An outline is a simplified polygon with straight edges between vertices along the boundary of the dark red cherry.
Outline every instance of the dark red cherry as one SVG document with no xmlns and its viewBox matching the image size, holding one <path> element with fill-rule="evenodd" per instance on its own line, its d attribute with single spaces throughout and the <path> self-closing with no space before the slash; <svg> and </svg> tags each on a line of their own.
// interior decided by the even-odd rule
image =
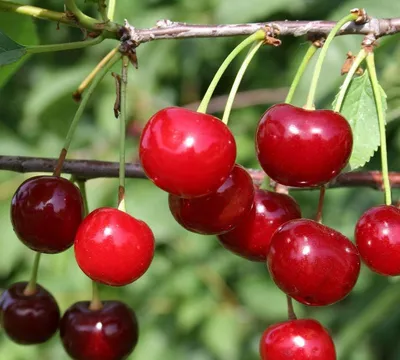
<svg viewBox="0 0 400 360">
<path fill-rule="evenodd" d="M 273 179 L 279 183 L 290 186 L 304 187 L 321 185 L 329 181 L 339 174 L 346 165 L 351 155 L 353 140 L 351 127 L 344 117 L 337 113 L 330 110 L 320 110 L 310 111 L 287 104 L 278 104 L 273 106 L 264 113 L 259 123 L 256 135 L 256 148 L 258 159 L 264 171 Z"/>
<path fill-rule="evenodd" d="M 0 299 L 0 325 L 11 339 L 18 344 L 27 345 L 44 343 L 48 340 L 57 332 L 60 318 L 60 313 L 59 308 L 55 299 L 48 291 L 38 284 L 36 286 L 36 292 L 31 295 L 25 295 L 24 291 L 28 283 L 26 282 L 19 282 L 14 284 L 2 293 Z"/>
<path fill-rule="evenodd" d="M 155 243 L 153 233 L 146 223 L 133 217 L 126 213 L 117 209 L 104 207 L 96 209 L 85 218 L 78 229 L 74 245 L 76 261 L 83 272 L 94 281 L 114 286 L 121 286 L 126 285 L 134 281 L 143 275 L 149 267 L 153 259 Z"/>
<path fill-rule="evenodd" d="M 300 320 L 293 320 L 275 324 L 266 329 L 262 336 L 260 343 L 260 354 L 262 360 L 336 360 L 336 353 L 334 344 L 330 335 L 326 329 L 317 321 L 310 319 L 302 319 Z"/>
<path fill-rule="evenodd" d="M 14 230 L 19 239 L 27 246 L 33 250 L 45 253 L 59 253 L 69 248 L 73 243 L 77 229 L 83 218 L 84 210 L 82 197 L 78 188 L 71 182 L 63 178 L 52 176 L 37 176 L 29 179 L 22 183 L 16 191 L 12 199 L 11 210 L 11 219 Z"/>
<path fill-rule="evenodd" d="M 288 295 L 300 302 L 307 305 L 319 306 L 332 304 L 346 297 L 355 285 L 360 271 L 360 258 L 356 246 L 346 237 L 340 233 L 328 227 L 308 219 L 296 219 L 286 223 L 276 231 L 272 237 L 270 250 L 267 260 L 268 268 L 273 279 L 279 288 Z"/>
<path fill-rule="evenodd" d="M 242 217 L 246 215 L 250 210 L 252 206 L 254 197 L 254 188 L 252 180 L 246 169 L 236 164 L 232 171 L 225 182 L 219 187 L 217 191 L 202 197 L 188 199 L 169 194 L 169 207 L 172 214 L 178 223 L 188 230 L 193 232 L 210 235 L 215 234 L 219 234 L 230 230 L 236 226 Z"/>
<path fill-rule="evenodd" d="M 184 197 L 194 197 L 206 195 L 217 190 L 226 180 L 235 164 L 236 152 L 236 146 L 234 138 L 229 129 L 222 121 L 213 116 L 178 107 L 169 107 L 159 111 L 148 121 L 141 135 L 139 150 L 140 159 L 145 173 L 157 186 L 171 194 Z"/>
<path fill-rule="evenodd" d="M 82 301 L 74 304 L 66 311 L 61 320 L 60 325 L 60 334 L 63 345 L 66 351 L 71 358 L 75 360 L 122 360 L 127 358 L 130 353 L 134 350 L 138 340 L 138 326 L 135 314 L 128 306 L 121 302 L 117 301 L 103 301 L 103 307 L 99 310 L 89 310 L 89 301 Z"/>
<path fill-rule="evenodd" d="M 357 223 L 355 231 L 355 240 L 362 259 L 371 270 L 383 275 L 395 276 L 400 275 L 400 209 L 393 206 L 381 205 L 367 210 L 361 217 Z"/>
<path fill-rule="evenodd" d="M 287 195 L 259 189 L 255 190 L 254 204 L 250 211 L 233 230 L 218 236 L 219 240 L 224 247 L 238 255 L 253 261 L 265 261 L 269 250 L 271 238 L 276 229 L 286 222 L 293 219 L 300 218 L 301 214 L 300 208 L 296 201 L 291 197 Z"/>
</svg>

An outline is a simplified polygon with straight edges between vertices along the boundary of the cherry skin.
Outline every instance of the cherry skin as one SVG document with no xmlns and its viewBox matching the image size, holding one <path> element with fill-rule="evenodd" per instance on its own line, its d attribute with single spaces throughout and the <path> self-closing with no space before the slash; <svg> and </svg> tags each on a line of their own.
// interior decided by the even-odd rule
<svg viewBox="0 0 400 360">
<path fill-rule="evenodd" d="M 276 231 L 272 237 L 270 250 L 267 260 L 268 269 L 274 281 L 281 290 L 296 300 L 307 305 L 317 306 L 330 305 L 346 297 L 355 285 L 360 271 L 360 258 L 356 247 L 350 240 L 340 233 L 328 227 L 308 219 L 296 219 L 286 223 Z"/>
<path fill-rule="evenodd" d="M 10 339 L 19 344 L 26 345 L 38 344 L 46 342 L 57 332 L 60 318 L 60 312 L 56 301 L 52 295 L 44 288 L 36 283 L 36 293 L 29 295 L 25 295 L 24 291 L 28 283 L 26 282 L 19 282 L 14 284 L 2 293 L 0 299 L 0 324 Z"/>
<path fill-rule="evenodd" d="M 264 171 L 273 179 L 279 183 L 289 186 L 305 187 L 322 185 L 337 176 L 346 165 L 351 155 L 353 140 L 351 127 L 344 117 L 337 113 L 330 110 L 320 110 L 310 111 L 287 104 L 277 104 L 268 109 L 263 115 L 259 123 L 256 135 L 256 148 L 258 159 Z"/>
<path fill-rule="evenodd" d="M 138 326 L 135 314 L 128 306 L 121 302 L 117 301 L 103 301 L 103 307 L 99 310 L 92 310 L 89 308 L 90 304 L 88 301 L 81 301 L 74 304 L 66 311 L 61 320 L 60 325 L 60 335 L 64 348 L 71 358 L 78 360 L 119 360 L 126 359 L 129 354 L 133 351 L 138 341 Z"/>
<path fill-rule="evenodd" d="M 16 191 L 12 199 L 11 208 L 11 219 L 14 230 L 19 239 L 27 246 L 35 251 L 46 253 L 59 253 L 69 248 L 73 243 L 77 229 L 83 218 L 84 210 L 82 197 L 78 188 L 71 182 L 63 178 L 52 176 L 37 176 L 29 179 L 22 183 Z"/>
<path fill-rule="evenodd" d="M 153 258 L 155 245 L 153 233 L 146 223 L 133 217 L 126 213 L 117 209 L 104 207 L 96 209 L 85 218 L 78 229 L 74 245 L 76 261 L 83 272 L 93 280 L 105 284 L 115 286 L 121 286 L 126 285 L 134 281 L 143 275 L 149 267 Z"/>
<path fill-rule="evenodd" d="M 205 196 L 188 199 L 169 194 L 169 206 L 172 214 L 178 223 L 188 230 L 194 232 L 207 235 L 220 234 L 228 231 L 235 227 L 243 216 L 249 212 L 252 206 L 254 197 L 254 188 L 252 179 L 246 170 L 238 165 L 235 166 L 225 182 L 219 187 L 217 191 Z"/>
<path fill-rule="evenodd" d="M 218 239 L 223 246 L 234 253 L 249 260 L 256 261 L 265 261 L 269 250 L 272 235 L 281 225 L 290 220 L 301 217 L 301 211 L 299 206 L 293 198 L 287 195 L 259 189 L 255 191 L 253 208 L 250 211 L 233 230 L 218 236 Z"/>
<path fill-rule="evenodd" d="M 364 213 L 358 221 L 355 230 L 355 240 L 362 259 L 367 266 L 373 271 L 383 275 L 394 276 L 400 275 L 400 209 L 393 206 L 382 205 L 371 208 Z"/>
<path fill-rule="evenodd" d="M 299 320 L 293 320 L 280 323 L 273 325 L 266 329 L 262 336 L 260 343 L 260 354 L 262 360 L 336 360 L 336 353 L 334 344 L 331 337 L 326 329 L 317 321 L 310 319 L 303 319 Z"/>
<path fill-rule="evenodd" d="M 235 164 L 236 152 L 236 144 L 234 138 L 229 129 L 222 121 L 213 116 L 178 107 L 168 107 L 157 112 L 147 123 L 142 133 L 139 146 L 139 155 L 141 163 L 146 174 L 157 186 L 171 194 L 188 198 L 206 195 L 217 190 L 227 179 Z"/>
</svg>

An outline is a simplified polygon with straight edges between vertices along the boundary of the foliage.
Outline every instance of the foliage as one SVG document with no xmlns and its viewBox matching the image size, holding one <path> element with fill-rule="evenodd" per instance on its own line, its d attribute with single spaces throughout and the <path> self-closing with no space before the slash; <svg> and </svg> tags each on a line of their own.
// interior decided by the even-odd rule
<svg viewBox="0 0 400 360">
<path fill-rule="evenodd" d="M 188 233 L 175 223 L 169 212 L 166 195 L 147 181 L 135 179 L 127 182 L 127 208 L 132 215 L 146 221 L 155 232 L 157 243 L 156 255 L 148 273 L 136 283 L 125 288 L 101 288 L 103 297 L 121 299 L 134 308 L 138 315 L 141 328 L 139 345 L 130 359 L 258 360 L 258 341 L 263 330 L 273 322 L 284 320 L 286 315 L 285 297 L 271 281 L 264 264 L 252 263 L 228 253 L 218 245 L 213 237 L 204 237 Z M 0 67 L 0 154 L 57 157 L 77 105 L 72 101 L 71 94 L 90 70 L 115 44 L 107 41 L 100 45 L 83 50 L 31 56 L 27 62 Z M 153 113 L 162 107 L 173 104 L 184 105 L 200 99 L 218 66 L 239 39 L 194 39 L 181 41 L 162 41 L 145 44 L 138 49 L 139 71 L 130 70 L 129 96 L 130 118 L 127 158 L 136 162 L 137 137 L 133 127 L 142 126 Z M 372 0 L 327 2 L 282 0 L 269 2 L 256 0 L 242 1 L 223 1 L 161 0 L 143 1 L 119 0 L 117 6 L 117 20 L 121 23 L 126 16 L 135 27 L 150 27 L 160 18 L 199 23 L 262 21 L 274 19 L 337 19 L 354 6 L 365 7 L 372 16 L 390 17 L 398 11 L 398 0 L 386 0 L 384 4 Z M 331 330 L 342 352 L 338 357 L 342 360 L 378 360 L 399 358 L 400 314 L 396 302 L 380 311 L 375 327 L 365 330 L 371 315 L 370 309 L 383 291 L 393 289 L 390 296 L 399 297 L 398 285 L 363 269 L 355 290 L 344 301 L 326 308 L 312 308 L 296 305 L 297 315 L 315 317 Z M 70 158 L 86 158 L 117 161 L 118 157 L 118 122 L 112 117 L 115 92 L 113 79 L 110 75 L 96 91 L 72 144 Z M 252 62 L 239 91 L 287 87 L 307 46 L 304 38 L 284 38 L 281 48 L 263 48 Z M 2 233 L 0 244 L 0 287 L 4 288 L 14 281 L 27 279 L 33 256 L 14 236 L 9 217 L 10 200 L 16 188 L 28 175 L 0 172 L 0 226 Z M 382 39 L 376 54 L 382 86 L 387 94 L 388 107 L 387 120 L 390 170 L 400 171 L 400 133 L 399 90 L 400 44 L 398 36 Z M 63 254 L 44 256 L 39 274 L 39 282 L 53 292 L 63 310 L 75 301 L 90 298 L 90 282 L 79 270 L 70 250 Z M 383 194 L 371 189 L 335 189 L 327 192 L 323 222 L 352 238 L 356 220 L 366 208 L 382 202 Z M 0 14 L 0 31 L 23 45 L 46 44 L 82 40 L 82 32 L 62 26 L 57 31 L 56 24 L 8 14 Z M 329 107 L 342 81 L 339 75 L 347 51 L 357 52 L 362 37 L 348 36 L 333 40 L 318 89 L 318 107 Z M 238 161 L 245 166 L 255 168 L 254 134 L 257 121 L 271 102 L 267 96 L 263 104 L 233 111 L 230 124 L 238 143 Z M 49 344 L 33 347 L 23 347 L 13 344 L 0 333 L 0 359 L 11 360 L 42 359 L 67 359 L 57 337 Z M 99 179 L 88 182 L 90 208 L 116 204 L 118 179 Z M 313 217 L 319 194 L 310 191 L 292 192 L 300 203 L 305 217 Z M 228 71 L 216 94 L 227 94 L 241 61 L 236 61 Z M 296 104 L 304 104 L 310 80 L 307 73 L 296 96 Z M 31 0 L 32 4 L 62 11 L 62 3 L 45 0 Z M 360 338 L 345 347 L 343 334 L 357 334 L 360 329 Z M 95 14 L 96 5 L 79 1 L 89 13 Z M 376 155 L 366 168 L 379 169 L 379 159 Z"/>
</svg>

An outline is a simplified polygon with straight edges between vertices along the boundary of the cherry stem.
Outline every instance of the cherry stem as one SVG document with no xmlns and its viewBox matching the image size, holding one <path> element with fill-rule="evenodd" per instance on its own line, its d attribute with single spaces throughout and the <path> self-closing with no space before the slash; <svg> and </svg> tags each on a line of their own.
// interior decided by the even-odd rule
<svg viewBox="0 0 400 360">
<path fill-rule="evenodd" d="M 292 298 L 290 296 L 286 295 L 287 300 L 288 318 L 290 320 L 296 320 L 297 318 L 297 317 L 294 310 Z"/>
<path fill-rule="evenodd" d="M 24 290 L 24 295 L 28 296 L 36 293 L 36 290 L 37 278 L 41 254 L 40 252 L 36 252 L 30 280 Z"/>
<path fill-rule="evenodd" d="M 310 110 L 315 109 L 314 102 L 318 81 L 321 73 L 323 62 L 325 59 L 330 44 L 342 26 L 346 24 L 347 22 L 356 20 L 358 17 L 358 13 L 351 13 L 342 19 L 338 21 L 334 28 L 331 31 L 326 39 L 324 44 L 322 48 L 315 67 L 310 87 L 306 104 L 304 108 Z"/>
<path fill-rule="evenodd" d="M 125 198 L 125 148 L 126 132 L 127 110 L 127 104 L 126 100 L 127 96 L 128 72 L 129 58 L 124 55 L 122 63 L 121 92 L 121 109 L 119 118 L 120 122 L 120 145 L 119 168 L 119 179 L 118 202 L 118 209 L 125 212 L 126 211 Z"/>
<path fill-rule="evenodd" d="M 320 188 L 320 192 L 318 204 L 317 210 L 316 214 L 315 219 L 318 223 L 322 223 L 322 218 L 323 208 L 325 197 L 326 188 L 325 186 L 321 186 Z"/>
<path fill-rule="evenodd" d="M 311 44 L 303 58 L 301 63 L 296 73 L 291 85 L 288 93 L 284 102 L 289 104 L 292 102 L 293 96 L 298 85 L 310 61 L 319 48 L 313 44 Z"/>
<path fill-rule="evenodd" d="M 97 311 L 101 309 L 102 309 L 103 305 L 100 298 L 98 283 L 96 281 L 92 281 L 92 298 L 91 302 L 89 306 L 89 310 L 93 311 Z"/>
<path fill-rule="evenodd" d="M 236 76 L 230 92 L 227 101 L 223 115 L 222 120 L 223 123 L 228 124 L 229 118 L 234 100 L 239 87 L 246 70 L 254 56 L 263 44 L 264 40 L 258 42 L 253 44 L 245 58 Z"/>
<path fill-rule="evenodd" d="M 55 172 L 61 173 L 62 167 L 76 129 L 78 125 L 89 99 L 97 86 L 112 67 L 121 57 L 121 53 L 116 53 L 110 60 L 99 69 L 98 74 L 93 80 L 89 87 L 87 91 L 83 96 L 78 108 L 72 121 L 66 137 L 65 142 L 58 161 Z"/>
<path fill-rule="evenodd" d="M 86 180 L 77 180 L 76 182 L 79 188 L 83 199 L 84 209 L 84 216 L 86 217 L 89 212 L 88 200 L 87 196 L 86 185 Z"/>
<path fill-rule="evenodd" d="M 259 30 L 248 37 L 235 47 L 232 51 L 226 58 L 217 71 L 208 88 L 197 110 L 197 112 L 203 113 L 207 113 L 207 108 L 215 89 L 219 82 L 222 76 L 229 65 L 240 52 L 246 47 L 251 44 L 255 41 L 265 39 L 265 30 Z"/>
<path fill-rule="evenodd" d="M 342 85 L 340 88 L 340 91 L 337 99 L 336 102 L 334 110 L 336 112 L 340 112 L 341 109 L 349 86 L 356 72 L 360 65 L 365 59 L 367 55 L 367 53 L 364 48 L 362 48 L 355 58 L 353 63 L 350 68 Z"/>
<path fill-rule="evenodd" d="M 108 7 L 107 16 L 110 21 L 113 21 L 115 13 L 116 4 L 116 0 L 109 0 Z"/>
<path fill-rule="evenodd" d="M 385 116 L 383 108 L 382 97 L 382 91 L 378 81 L 375 65 L 374 54 L 371 50 L 367 55 L 366 59 L 368 71 L 372 86 L 374 95 L 378 118 L 380 135 L 380 141 L 381 161 L 382 173 L 385 196 L 385 205 L 391 205 L 392 201 L 391 196 L 390 179 L 389 181 L 388 165 L 387 146 L 386 141 Z"/>
</svg>

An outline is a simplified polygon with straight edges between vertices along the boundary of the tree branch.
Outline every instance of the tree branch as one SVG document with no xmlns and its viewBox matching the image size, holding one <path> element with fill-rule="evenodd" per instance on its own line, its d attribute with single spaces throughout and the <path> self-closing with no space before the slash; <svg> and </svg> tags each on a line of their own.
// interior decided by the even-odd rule
<svg viewBox="0 0 400 360">
<path fill-rule="evenodd" d="M 63 167 L 62 172 L 68 174 L 74 175 L 77 179 L 114 178 L 118 178 L 119 166 L 118 162 L 112 162 L 89 160 L 66 160 Z M 39 172 L 52 173 L 57 162 L 57 159 L 47 158 L 40 158 L 16 156 L 0 156 L 0 170 L 6 170 L 21 173 Z M 378 171 L 366 171 L 364 172 L 349 172 L 341 174 L 327 185 L 327 188 L 350 187 L 370 187 L 378 190 L 382 190 L 382 174 Z M 147 178 L 140 165 L 129 163 L 126 166 L 126 178 L 138 178 L 145 179 Z M 262 170 L 247 169 L 252 177 L 255 184 L 260 185 L 266 175 Z M 389 172 L 391 187 L 396 188 L 400 188 L 400 172 Z"/>
</svg>

